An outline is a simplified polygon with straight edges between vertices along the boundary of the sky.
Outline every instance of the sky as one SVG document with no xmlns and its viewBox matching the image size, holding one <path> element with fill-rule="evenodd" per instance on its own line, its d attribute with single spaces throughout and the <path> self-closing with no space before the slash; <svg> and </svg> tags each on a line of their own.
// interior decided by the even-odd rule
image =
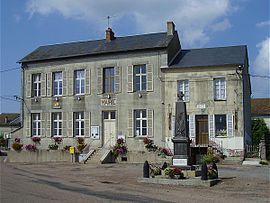
<svg viewBox="0 0 270 203">
<path fill-rule="evenodd" d="M 108 26 L 107 16 L 111 16 L 110 24 L 116 36 L 124 36 L 165 31 L 167 20 L 173 20 L 179 35 L 182 49 L 196 48 L 219 47 L 237 45 L 248 45 L 249 71 L 251 75 L 252 98 L 263 98 L 270 97 L 269 83 L 270 77 L 270 49 L 270 9 L 269 0 L 153 0 L 139 0 L 135 1 L 121 0 L 104 0 L 0 0 L 1 12 L 1 52 L 0 62 L 1 66 L 0 75 L 1 80 L 0 87 L 1 92 L 0 103 L 0 113 L 11 113 L 20 111 L 20 104 L 14 96 L 20 96 L 21 76 L 20 65 L 16 62 L 42 45 L 77 41 L 105 39 L 105 31 Z"/>
</svg>

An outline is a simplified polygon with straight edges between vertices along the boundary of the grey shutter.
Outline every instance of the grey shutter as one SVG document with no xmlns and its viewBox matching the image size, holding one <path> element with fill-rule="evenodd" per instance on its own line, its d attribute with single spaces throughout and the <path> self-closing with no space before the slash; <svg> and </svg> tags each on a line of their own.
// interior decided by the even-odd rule
<svg viewBox="0 0 270 203">
<path fill-rule="evenodd" d="M 26 80 L 25 84 L 26 96 L 28 98 L 30 98 L 32 94 L 31 95 L 32 91 L 32 76 L 30 73 L 26 75 Z"/>
<path fill-rule="evenodd" d="M 114 86 L 115 84 L 114 90 L 115 88 L 115 93 L 120 93 L 121 91 L 121 71 L 122 71 L 121 67 L 116 67 L 114 68 L 115 72 L 115 82 Z"/>
<path fill-rule="evenodd" d="M 85 132 L 85 137 L 90 137 L 91 132 L 90 131 L 91 127 L 90 129 L 90 119 L 91 113 L 89 112 L 84 112 L 85 124 L 85 130 L 84 134 Z"/>
<path fill-rule="evenodd" d="M 131 109 L 129 110 L 128 111 L 128 137 L 134 137 L 134 130 L 133 123 L 134 125 L 133 118 L 133 110 Z"/>
<path fill-rule="evenodd" d="M 91 84 L 90 86 L 91 82 L 91 73 L 90 69 L 85 69 L 85 94 L 91 94 Z"/>
<path fill-rule="evenodd" d="M 147 73 L 147 91 L 153 91 L 153 66 L 152 64 L 148 64 L 146 65 Z"/>
<path fill-rule="evenodd" d="M 48 73 L 47 76 L 47 96 L 51 97 L 52 95 L 52 73 Z"/>
<path fill-rule="evenodd" d="M 154 127 L 153 129 L 153 111 L 152 109 L 148 109 L 147 112 L 147 123 L 148 137 L 152 137 L 154 136 L 153 131 Z"/>
<path fill-rule="evenodd" d="M 24 119 L 25 125 L 25 137 L 31 137 L 31 115 L 32 114 L 28 113 L 26 114 L 25 115 L 25 121 Z"/>
<path fill-rule="evenodd" d="M 67 72 L 66 71 L 62 71 L 63 83 L 63 94 L 61 95 L 66 96 L 67 94 Z"/>
<path fill-rule="evenodd" d="M 233 125 L 234 127 L 233 120 L 233 114 L 229 113 L 228 115 L 227 113 L 227 136 L 229 137 L 233 137 L 234 135 L 234 130 Z"/>
<path fill-rule="evenodd" d="M 62 112 L 62 135 L 63 137 L 67 137 L 67 127 L 66 129 L 67 121 L 67 113 L 66 112 Z"/>
<path fill-rule="evenodd" d="M 67 73 L 67 80 L 66 78 L 67 82 L 67 94 L 68 96 L 72 96 L 73 94 L 73 88 L 74 90 L 73 85 L 73 80 L 74 82 L 73 77 L 73 70 L 68 70 Z"/>
<path fill-rule="evenodd" d="M 67 112 L 67 121 L 66 123 L 67 127 L 66 125 L 67 131 L 67 136 L 69 137 L 73 137 L 73 112 Z"/>
<path fill-rule="evenodd" d="M 51 128 L 52 124 L 51 123 L 51 113 L 50 112 L 46 113 L 46 135 L 45 133 L 46 137 L 51 137 L 51 131 L 52 133 Z"/>
<path fill-rule="evenodd" d="M 134 91 L 133 88 L 134 88 L 133 83 L 133 66 L 129 65 L 131 66 L 128 66 L 128 70 L 127 81 L 127 92 L 133 92 Z"/>
<path fill-rule="evenodd" d="M 44 112 L 40 113 L 41 128 L 41 137 L 45 137 L 46 135 L 46 125 L 45 120 L 46 120 L 45 116 L 46 116 Z"/>
<path fill-rule="evenodd" d="M 47 90 L 46 85 L 46 74 L 45 73 L 41 73 L 41 95 L 42 97 L 46 97 L 46 88 Z"/>
<path fill-rule="evenodd" d="M 215 136 L 215 120 L 214 115 L 208 115 L 209 125 L 209 138 L 214 138 Z"/>
<path fill-rule="evenodd" d="M 195 141 L 196 136 L 195 121 L 195 115 L 189 115 L 189 134 L 190 138 L 194 140 Z"/>
<path fill-rule="evenodd" d="M 99 67 L 98 69 L 97 67 L 97 94 L 102 94 L 103 92 L 103 68 Z"/>
</svg>

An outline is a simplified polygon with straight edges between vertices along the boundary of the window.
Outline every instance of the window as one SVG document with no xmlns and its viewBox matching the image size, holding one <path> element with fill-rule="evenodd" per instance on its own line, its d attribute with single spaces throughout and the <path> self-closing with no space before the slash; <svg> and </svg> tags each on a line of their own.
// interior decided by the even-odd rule
<svg viewBox="0 0 270 203">
<path fill-rule="evenodd" d="M 74 136 L 84 136 L 84 112 L 74 112 Z"/>
<path fill-rule="evenodd" d="M 134 87 L 135 91 L 146 91 L 147 78 L 146 69 L 146 65 L 135 65 L 134 68 L 134 82 L 135 80 Z"/>
<path fill-rule="evenodd" d="M 146 136 L 147 134 L 147 115 L 146 110 L 135 110 L 135 135 L 138 136 Z"/>
<path fill-rule="evenodd" d="M 54 113 L 52 114 L 53 124 L 53 136 L 62 136 L 62 113 Z"/>
<path fill-rule="evenodd" d="M 215 79 L 214 80 L 214 99 L 217 100 L 226 100 L 226 83 L 225 78 L 217 78 Z"/>
<path fill-rule="evenodd" d="M 74 76 L 75 74 L 75 95 L 81 95 L 85 93 L 85 70 L 76 70 Z"/>
<path fill-rule="evenodd" d="M 57 72 L 53 73 L 53 95 L 56 96 L 62 96 L 62 82 L 63 84 L 62 72 Z"/>
<path fill-rule="evenodd" d="M 178 88 L 177 86 L 178 92 L 179 95 L 181 92 L 184 94 L 183 101 L 189 101 L 189 80 L 179 80 L 178 83 Z"/>
<path fill-rule="evenodd" d="M 104 68 L 103 71 L 103 93 L 114 93 L 114 68 Z"/>
<path fill-rule="evenodd" d="M 41 126 L 40 113 L 33 113 L 31 118 L 32 120 L 32 136 L 40 136 L 41 134 Z"/>
<path fill-rule="evenodd" d="M 222 115 L 215 115 L 215 135 L 218 136 L 226 136 L 227 134 L 227 126 L 226 115 L 220 114 Z"/>
<path fill-rule="evenodd" d="M 33 97 L 37 97 L 41 96 L 41 75 L 40 73 L 38 74 L 33 74 L 32 77 L 32 95 Z"/>
</svg>

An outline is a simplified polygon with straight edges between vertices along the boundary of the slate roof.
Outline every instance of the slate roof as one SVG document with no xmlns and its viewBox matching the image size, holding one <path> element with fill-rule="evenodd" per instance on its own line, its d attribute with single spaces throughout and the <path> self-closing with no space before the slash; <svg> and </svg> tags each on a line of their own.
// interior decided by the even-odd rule
<svg viewBox="0 0 270 203">
<path fill-rule="evenodd" d="M 110 42 L 106 42 L 106 40 L 84 41 L 59 44 L 41 46 L 26 56 L 18 62 L 20 63 L 47 60 L 64 58 L 84 56 L 102 54 L 121 52 L 150 49 L 166 48 L 173 37 L 173 35 L 169 35 L 165 32 L 158 33 L 139 35 L 130 36 L 124 37 L 118 37 Z"/>
<path fill-rule="evenodd" d="M 251 113 L 253 116 L 266 115 L 270 116 L 270 98 L 257 98 L 255 99 L 251 99 Z"/>
<path fill-rule="evenodd" d="M 245 64 L 246 53 L 246 46 L 229 46 L 227 47 L 206 48 L 198 49 L 182 49 L 178 55 L 172 63 L 171 63 L 169 68 L 195 67 L 211 66 L 224 65 L 236 65 Z"/>
</svg>

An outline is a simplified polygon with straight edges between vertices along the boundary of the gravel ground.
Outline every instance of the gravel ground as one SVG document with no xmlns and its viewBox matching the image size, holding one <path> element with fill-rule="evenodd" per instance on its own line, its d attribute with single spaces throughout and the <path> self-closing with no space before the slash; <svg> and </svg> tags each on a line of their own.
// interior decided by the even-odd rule
<svg viewBox="0 0 270 203">
<path fill-rule="evenodd" d="M 217 202 L 221 203 L 238 202 L 270 202 L 270 193 L 269 166 L 260 167 L 248 166 L 219 166 L 219 175 L 222 180 L 222 182 L 212 187 L 203 187 L 181 186 L 164 185 L 140 183 L 137 182 L 137 178 L 142 176 L 142 164 L 111 164 L 101 165 L 81 164 L 59 163 L 26 164 L 6 163 L 1 163 L 1 203 L 24 202 L 127 202 Z"/>
</svg>

